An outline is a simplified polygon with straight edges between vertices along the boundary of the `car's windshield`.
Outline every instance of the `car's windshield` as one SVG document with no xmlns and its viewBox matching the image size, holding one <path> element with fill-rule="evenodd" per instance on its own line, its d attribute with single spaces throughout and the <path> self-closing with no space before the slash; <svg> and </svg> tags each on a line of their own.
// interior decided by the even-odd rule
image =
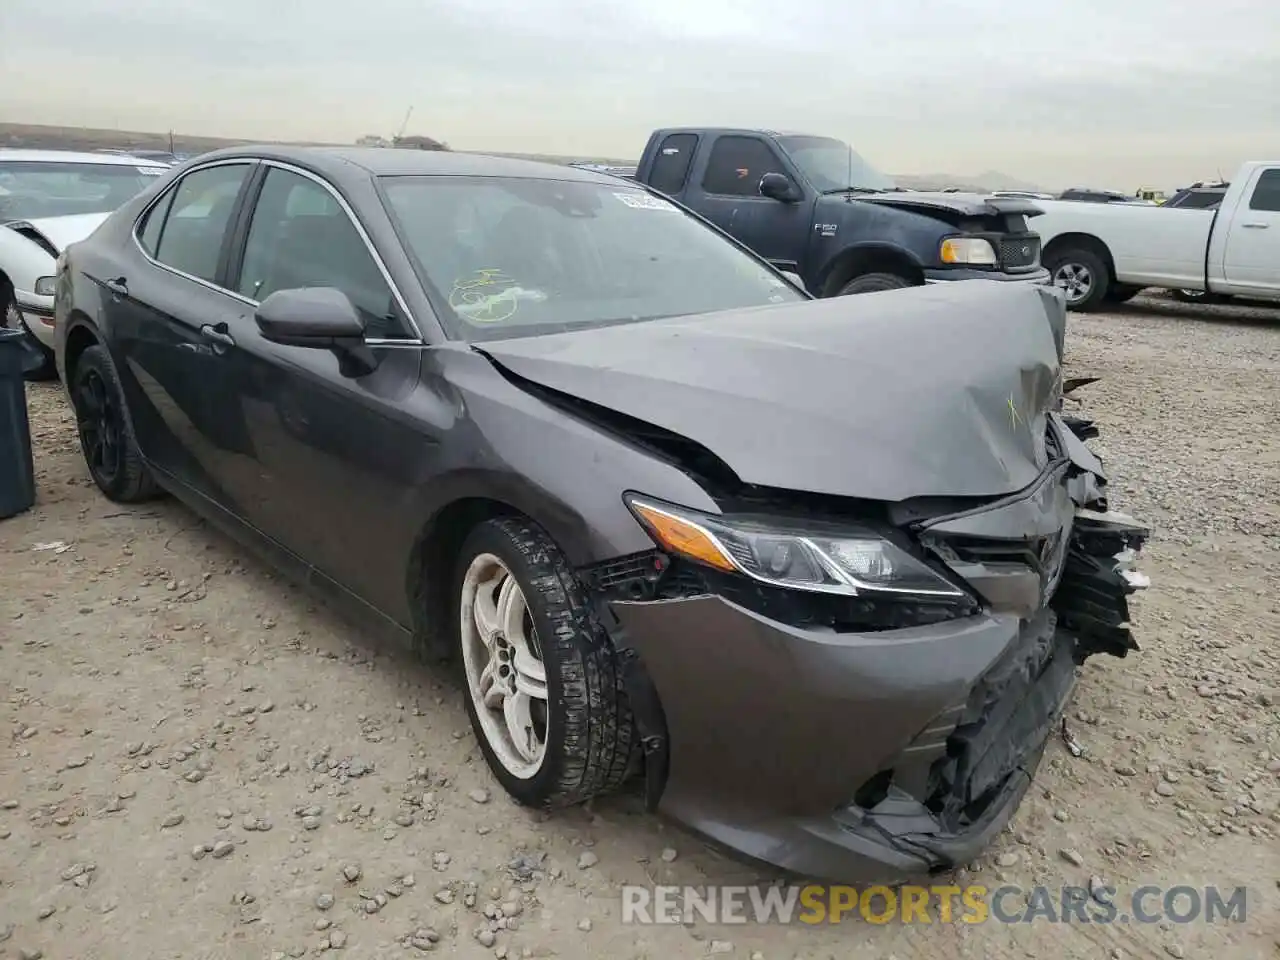
<svg viewBox="0 0 1280 960">
<path fill-rule="evenodd" d="M 80 214 L 111 212 L 136 195 L 168 168 L 156 165 L 113 164 L 69 161 L 0 160 L 0 220 L 33 219 Z"/>
<path fill-rule="evenodd" d="M 519 337 L 589 327 L 805 300 L 803 295 L 774 272 L 671 203 L 628 184 L 517 178 L 413 176 L 381 178 L 390 212 L 454 336 L 471 341 Z"/>
<path fill-rule="evenodd" d="M 819 191 L 833 191 L 847 189 L 893 190 L 897 187 L 892 179 L 874 168 L 847 144 L 835 138 L 804 136 L 780 136 L 776 140 L 809 180 Z"/>
</svg>

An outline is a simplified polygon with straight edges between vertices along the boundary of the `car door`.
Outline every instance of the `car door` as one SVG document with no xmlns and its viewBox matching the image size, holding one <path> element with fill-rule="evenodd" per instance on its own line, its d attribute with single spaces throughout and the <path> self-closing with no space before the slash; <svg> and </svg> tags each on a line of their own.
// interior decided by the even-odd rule
<svg viewBox="0 0 1280 960">
<path fill-rule="evenodd" d="M 785 203 L 759 194 L 760 179 L 768 172 L 783 173 L 799 185 L 796 175 L 767 141 L 755 136 L 726 134 L 716 137 L 707 158 L 701 184 L 702 196 L 690 205 L 709 220 L 782 270 L 797 271 L 810 237 L 812 203 Z"/>
<path fill-rule="evenodd" d="M 437 437 L 407 412 L 407 401 L 418 387 L 423 342 L 398 291 L 350 208 L 331 185 L 311 172 L 265 161 L 260 186 L 238 232 L 232 266 L 233 286 L 248 305 L 228 323 L 229 348 L 220 357 L 220 375 L 234 392 L 249 440 L 250 463 L 225 462 L 217 481 L 251 525 L 365 601 L 385 612 L 401 609 L 405 595 L 405 554 L 391 546 L 404 542 L 409 505 L 436 452 Z M 365 320 L 367 341 L 379 363 L 374 372 L 355 378 L 342 375 L 336 355 L 326 350 L 271 343 L 258 332 L 253 306 L 277 290 L 318 286 L 342 289 Z"/>
<path fill-rule="evenodd" d="M 219 460 L 244 448 L 246 441 L 241 424 L 228 414 L 229 402 L 219 375 L 219 330 L 228 318 L 244 308 L 244 301 L 221 285 L 232 227 L 254 168 L 251 159 L 213 163 L 187 173 L 152 203 L 139 219 L 134 232 L 135 245 L 118 262 L 119 275 L 98 278 L 106 288 L 104 321 L 141 450 L 155 468 L 202 496 L 222 504 L 228 500 L 216 481 Z"/>
<path fill-rule="evenodd" d="M 1255 171 L 1242 194 L 1243 198 L 1232 214 L 1224 251 L 1223 271 L 1230 293 L 1274 296 L 1280 293 L 1280 167 L 1263 167 Z"/>
</svg>

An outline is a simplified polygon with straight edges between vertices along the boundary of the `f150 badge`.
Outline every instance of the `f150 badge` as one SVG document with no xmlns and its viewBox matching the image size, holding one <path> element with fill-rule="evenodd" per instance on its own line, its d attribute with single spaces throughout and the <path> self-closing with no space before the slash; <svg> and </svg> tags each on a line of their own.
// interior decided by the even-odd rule
<svg viewBox="0 0 1280 960">
<path fill-rule="evenodd" d="M 822 224 L 820 223 L 815 225 L 814 229 L 819 232 L 821 237 L 831 237 L 836 235 L 838 228 L 838 224 Z"/>
</svg>

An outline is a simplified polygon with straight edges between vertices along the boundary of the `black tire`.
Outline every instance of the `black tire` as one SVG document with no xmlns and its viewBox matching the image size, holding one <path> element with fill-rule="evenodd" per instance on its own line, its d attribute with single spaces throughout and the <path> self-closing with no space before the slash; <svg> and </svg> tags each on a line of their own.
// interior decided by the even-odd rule
<svg viewBox="0 0 1280 960">
<path fill-rule="evenodd" d="M 69 387 L 84 459 L 95 484 L 110 500 L 121 503 L 143 502 L 157 496 L 159 489 L 139 450 L 114 365 L 105 347 L 95 344 L 84 351 L 76 362 Z"/>
<path fill-rule="evenodd" d="M 914 285 L 911 280 L 897 274 L 885 272 L 875 272 L 854 277 L 843 285 L 836 295 L 840 296 L 905 288 Z"/>
<path fill-rule="evenodd" d="M 1176 289 L 1171 291 L 1173 298 L 1184 303 L 1206 305 L 1224 305 L 1232 301 L 1231 295 L 1217 294 L 1204 291 L 1181 289 Z"/>
<path fill-rule="evenodd" d="M 593 613 L 586 593 L 558 548 L 538 526 L 523 518 L 503 517 L 482 522 L 467 537 L 459 553 L 453 584 L 454 648 L 461 653 L 461 621 L 462 584 L 473 559 L 487 552 L 501 560 L 524 593 L 546 675 L 548 716 L 545 757 L 530 778 L 518 778 L 502 764 L 484 731 L 469 686 L 464 679 L 465 708 L 488 766 L 507 792 L 522 805 L 545 808 L 571 806 L 618 789 L 639 767 L 639 739 L 623 687 L 616 653 Z"/>
<path fill-rule="evenodd" d="M 1087 247 L 1064 247 L 1052 251 L 1044 263 L 1054 284 L 1064 289 L 1067 295 L 1067 309 L 1086 313 L 1098 310 L 1105 306 L 1111 286 L 1110 272 L 1102 257 Z"/>
<path fill-rule="evenodd" d="M 1121 285 L 1117 284 L 1112 286 L 1108 291 L 1105 299 L 1108 303 L 1119 304 L 1128 302 L 1139 294 L 1145 288 L 1127 285 Z"/>
</svg>

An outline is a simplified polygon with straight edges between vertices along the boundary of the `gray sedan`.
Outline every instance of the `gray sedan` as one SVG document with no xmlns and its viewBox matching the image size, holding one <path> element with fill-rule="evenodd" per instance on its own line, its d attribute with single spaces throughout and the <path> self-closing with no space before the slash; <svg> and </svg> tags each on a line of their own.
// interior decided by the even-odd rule
<svg viewBox="0 0 1280 960">
<path fill-rule="evenodd" d="M 1132 564 L 1147 531 L 1108 508 L 1103 466 L 1084 444 L 1095 428 L 1062 412 L 1063 301 L 1057 290 L 977 281 L 817 302 L 709 224 L 644 187 L 592 171 L 443 152 L 262 147 L 217 151 L 169 173 L 60 257 L 56 301 L 57 354 L 91 476 L 108 498 L 131 503 L 168 491 L 367 624 L 460 665 L 468 713 L 494 777 L 522 804 L 575 804 L 638 779 L 651 806 L 743 854 L 799 873 L 848 881 L 899 879 L 966 863 L 1007 823 L 1061 719 L 1080 661 L 1133 650 L 1126 598 L 1143 583 Z"/>
</svg>

